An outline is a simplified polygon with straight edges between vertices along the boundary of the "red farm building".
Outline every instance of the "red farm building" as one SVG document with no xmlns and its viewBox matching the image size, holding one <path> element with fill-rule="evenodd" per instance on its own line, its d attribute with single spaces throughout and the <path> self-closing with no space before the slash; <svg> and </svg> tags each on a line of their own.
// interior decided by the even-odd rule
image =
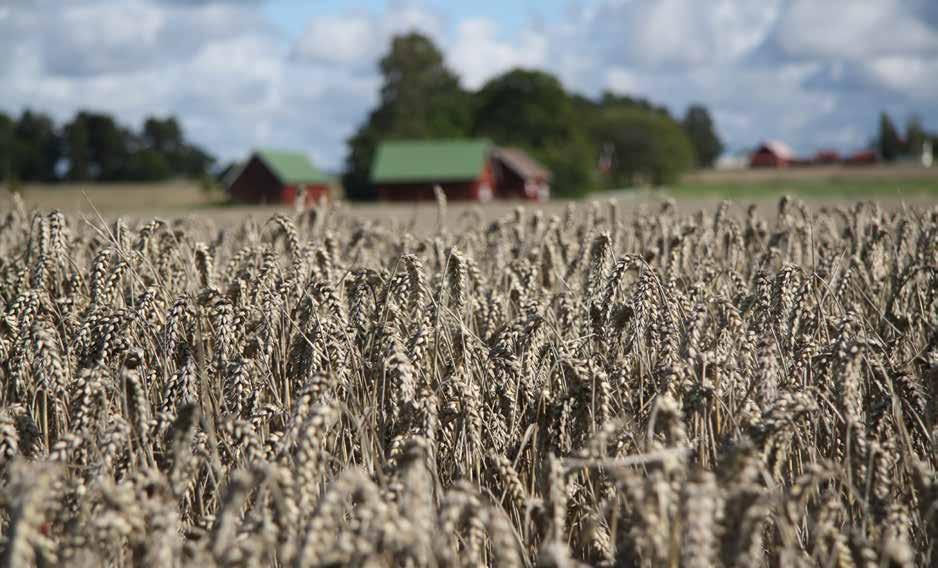
<svg viewBox="0 0 938 568">
<path fill-rule="evenodd" d="M 879 159 L 878 153 L 872 149 L 863 149 L 865 150 L 860 150 L 846 157 L 843 161 L 844 164 L 849 165 L 872 165 L 878 163 Z"/>
<path fill-rule="evenodd" d="M 829 165 L 841 163 L 841 157 L 838 151 L 827 149 L 819 150 L 815 155 L 813 162 L 819 165 Z"/>
<path fill-rule="evenodd" d="M 379 145 L 371 176 L 379 199 L 397 201 L 429 200 L 434 198 L 433 186 L 440 186 L 449 200 L 487 201 L 493 198 L 510 198 L 545 199 L 549 193 L 550 173 L 519 149 L 497 149 L 488 140 L 470 139 L 446 139 L 442 140 L 407 140 L 383 142 Z"/>
<path fill-rule="evenodd" d="M 303 205 L 311 206 L 318 202 L 321 197 L 329 197 L 331 182 L 329 178 L 313 166 L 306 154 L 301 152 L 261 149 L 253 152 L 250 157 L 228 186 L 228 194 L 236 201 L 245 203 L 297 205 L 300 199 Z"/>
<path fill-rule="evenodd" d="M 540 201 L 546 200 L 550 193 L 551 172 L 533 159 L 525 152 L 517 148 L 496 148 L 491 155 L 495 177 L 495 196 L 499 198 L 521 198 Z"/>
<path fill-rule="evenodd" d="M 750 167 L 755 168 L 773 168 L 786 167 L 792 164 L 795 159 L 792 151 L 786 144 L 776 141 L 768 141 L 761 144 L 752 154 L 750 158 Z"/>
</svg>

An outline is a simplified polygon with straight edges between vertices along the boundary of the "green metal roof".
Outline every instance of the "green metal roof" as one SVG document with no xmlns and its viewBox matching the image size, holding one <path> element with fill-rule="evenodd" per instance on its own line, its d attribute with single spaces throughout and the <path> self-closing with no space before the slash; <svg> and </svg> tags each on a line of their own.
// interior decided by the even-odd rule
<svg viewBox="0 0 938 568">
<path fill-rule="evenodd" d="M 439 139 L 435 140 L 411 140 L 389 141 L 380 144 L 372 168 L 372 182 L 388 182 L 455 181 L 476 178 L 481 172 L 491 147 L 491 142 L 483 139 Z"/>
<path fill-rule="evenodd" d="M 266 149 L 259 149 L 254 152 L 284 184 L 310 183 L 330 183 L 330 178 L 315 168 L 305 153 L 301 152 Z"/>
</svg>

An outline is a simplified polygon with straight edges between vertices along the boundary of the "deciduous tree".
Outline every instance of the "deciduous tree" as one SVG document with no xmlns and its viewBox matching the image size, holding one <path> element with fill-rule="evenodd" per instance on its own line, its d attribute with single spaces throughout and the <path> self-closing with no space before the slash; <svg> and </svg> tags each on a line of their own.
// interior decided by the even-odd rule
<svg viewBox="0 0 938 568">
<path fill-rule="evenodd" d="M 470 125 L 470 112 L 467 93 L 460 87 L 458 77 L 446 67 L 442 54 L 430 38 L 418 33 L 410 33 L 393 38 L 389 52 L 380 60 L 379 67 L 383 78 L 379 103 L 354 135 L 348 140 L 349 149 L 344 180 L 347 195 L 352 198 L 369 198 L 369 172 L 377 145 L 384 138 L 425 138 L 466 136 Z"/>
<path fill-rule="evenodd" d="M 685 115 L 682 125 L 695 151 L 697 165 L 701 167 L 711 167 L 716 159 L 722 152 L 724 148 L 723 144 L 716 132 L 709 112 L 706 107 L 695 103 L 689 107 Z"/>
</svg>

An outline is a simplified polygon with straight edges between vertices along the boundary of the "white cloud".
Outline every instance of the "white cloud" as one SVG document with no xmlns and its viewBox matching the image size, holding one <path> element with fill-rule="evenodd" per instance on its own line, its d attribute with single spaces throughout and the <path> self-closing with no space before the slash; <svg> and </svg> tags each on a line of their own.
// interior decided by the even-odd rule
<svg viewBox="0 0 938 568">
<path fill-rule="evenodd" d="M 926 58 L 895 56 L 889 56 L 873 59 L 869 64 L 869 68 L 874 77 L 882 84 L 898 92 L 903 93 L 920 102 L 934 104 L 936 94 L 938 94 L 938 58 Z"/>
<path fill-rule="evenodd" d="M 117 71 L 128 71 L 140 66 L 148 66 L 158 56 L 155 49 L 168 14 L 156 6 L 135 1 L 121 4 L 67 6 L 56 14 L 51 14 L 50 24 L 46 27 L 41 36 L 44 65 L 54 74 L 92 75 Z"/>
<path fill-rule="evenodd" d="M 416 31 L 426 34 L 440 42 L 444 25 L 441 17 L 435 13 L 412 3 L 395 2 L 393 6 L 383 13 L 377 14 L 359 10 L 342 15 L 328 15 L 313 19 L 293 48 L 293 56 L 300 61 L 340 66 L 372 72 L 376 69 L 378 59 L 385 50 L 394 35 Z"/>
<path fill-rule="evenodd" d="M 381 38 L 377 37 L 376 22 L 367 16 L 327 16 L 313 20 L 309 25 L 293 50 L 297 56 L 308 61 L 342 65 L 359 65 L 371 59 L 381 46 Z"/>
<path fill-rule="evenodd" d="M 877 0 L 873 2 L 858 2 L 850 0 L 833 0 L 822 2 L 811 0 L 795 0 L 789 6 L 780 20 L 773 36 L 775 46 L 787 57 L 806 59 L 829 58 L 858 59 L 881 56 L 938 54 L 938 31 L 916 15 L 908 3 L 900 0 Z"/>
<path fill-rule="evenodd" d="M 122 123 L 138 127 L 146 115 L 179 115 L 189 137 L 224 159 L 240 158 L 251 146 L 270 145 L 305 148 L 320 164 L 330 168 L 340 166 L 344 153 L 344 142 L 374 99 L 377 85 L 371 77 L 358 77 L 343 67 L 319 65 L 292 60 L 287 43 L 276 35 L 250 0 L 222 2 L 83 0 L 61 7 L 48 2 L 23 3 L 0 21 L 0 49 L 0 68 L 0 81 L 5 85 L 0 110 L 15 113 L 26 107 L 51 113 L 60 124 L 70 119 L 78 109 L 89 109 L 113 113 Z"/>
<path fill-rule="evenodd" d="M 498 38 L 498 24 L 483 17 L 460 22 L 457 29 L 457 37 L 455 43 L 447 49 L 448 60 L 460 74 L 466 87 L 475 89 L 481 86 L 486 80 L 515 67 L 541 67 L 545 65 L 548 53 L 548 37 L 531 29 L 520 32 L 514 42 Z"/>
<path fill-rule="evenodd" d="M 656 1 L 622 2 L 608 1 L 601 4 L 599 9 L 589 14 L 584 24 L 583 39 L 595 44 L 604 58 L 611 63 L 630 64 L 645 68 L 682 67 L 736 60 L 757 46 L 763 39 L 777 18 L 781 4 L 779 0 L 770 0 L 758 3 L 739 0 L 718 0 L 711 2 L 700 2 L 693 0 L 660 0 Z"/>
<path fill-rule="evenodd" d="M 568 29 L 564 44 L 593 56 L 592 77 L 602 77 L 597 86 L 666 103 L 676 114 L 682 114 L 688 103 L 701 101 L 713 110 L 719 130 L 731 147 L 744 147 L 765 138 L 782 138 L 804 152 L 823 146 L 862 146 L 874 131 L 877 112 L 887 108 L 900 118 L 915 111 L 925 118 L 927 128 L 938 129 L 938 107 L 933 96 L 938 90 L 938 10 L 930 0 L 879 0 L 875 2 L 794 0 L 763 3 L 740 0 L 697 2 L 690 0 L 603 0 Z"/>
<path fill-rule="evenodd" d="M 508 26 L 489 16 L 454 21 L 417 0 L 392 0 L 383 9 L 353 11 L 314 18 L 293 45 L 267 22 L 259 0 L 0 0 L 0 109 L 16 113 L 26 106 L 52 113 L 61 123 L 82 107 L 105 111 L 136 127 L 146 114 L 178 114 L 192 138 L 224 158 L 238 157 L 252 146 L 264 144 L 304 148 L 328 168 L 341 165 L 347 139 L 375 102 L 380 84 L 377 64 L 394 34 L 416 30 L 431 36 L 467 87 L 476 88 L 492 77 L 515 66 L 541 68 L 558 75 L 568 88 L 593 96 L 603 89 L 652 99 L 680 115 L 691 102 L 703 102 L 713 111 L 718 127 L 732 149 L 751 145 L 764 138 L 781 138 L 804 152 L 826 145 L 841 148 L 861 145 L 873 132 L 878 111 L 888 108 L 900 121 L 913 112 L 921 114 L 928 128 L 938 129 L 938 10 L 932 0 L 833 1 L 663 0 L 595 0 L 586 10 L 572 10 L 555 24 Z"/>
<path fill-rule="evenodd" d="M 270 33 L 256 17 L 256 9 L 235 4 L 200 3 L 196 5 L 158 4 L 143 0 L 98 0 L 85 2 L 72 2 L 56 9 L 41 3 L 44 9 L 34 12 L 44 21 L 37 34 L 45 68 L 49 73 L 76 76 L 131 72 L 157 65 L 184 61 L 194 56 L 205 46 L 235 36 Z"/>
<path fill-rule="evenodd" d="M 637 73 L 621 67 L 610 67 L 605 74 L 605 79 L 604 83 L 605 89 L 615 93 L 633 96 L 637 96 L 641 94 L 642 88 L 642 81 Z"/>
</svg>

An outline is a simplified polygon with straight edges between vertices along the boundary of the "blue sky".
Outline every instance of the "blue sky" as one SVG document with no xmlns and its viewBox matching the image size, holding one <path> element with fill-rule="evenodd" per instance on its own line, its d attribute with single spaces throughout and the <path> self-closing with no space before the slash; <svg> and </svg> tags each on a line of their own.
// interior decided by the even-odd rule
<svg viewBox="0 0 938 568">
<path fill-rule="evenodd" d="M 376 65 L 394 34 L 415 30 L 430 35 L 466 88 L 476 89 L 487 80 L 514 67 L 538 68 L 556 74 L 569 89 L 594 97 L 604 90 L 650 98 L 680 116 L 692 102 L 710 107 L 720 134 L 731 149 L 747 148 L 765 139 L 782 139 L 803 154 L 825 147 L 846 151 L 863 147 L 875 132 L 879 111 L 888 110 L 901 127 L 912 114 L 920 116 L 928 129 L 938 130 L 938 0 L 521 0 L 454 2 L 435 0 L 0 0 L 0 110 L 15 114 L 28 107 L 51 113 L 59 122 L 69 119 L 79 108 L 106 111 L 137 127 L 147 115 L 179 115 L 190 137 L 224 159 L 240 158 L 253 146 L 267 145 L 305 149 L 326 169 L 340 168 L 345 154 L 345 142 L 373 106 L 380 83 Z"/>
</svg>

